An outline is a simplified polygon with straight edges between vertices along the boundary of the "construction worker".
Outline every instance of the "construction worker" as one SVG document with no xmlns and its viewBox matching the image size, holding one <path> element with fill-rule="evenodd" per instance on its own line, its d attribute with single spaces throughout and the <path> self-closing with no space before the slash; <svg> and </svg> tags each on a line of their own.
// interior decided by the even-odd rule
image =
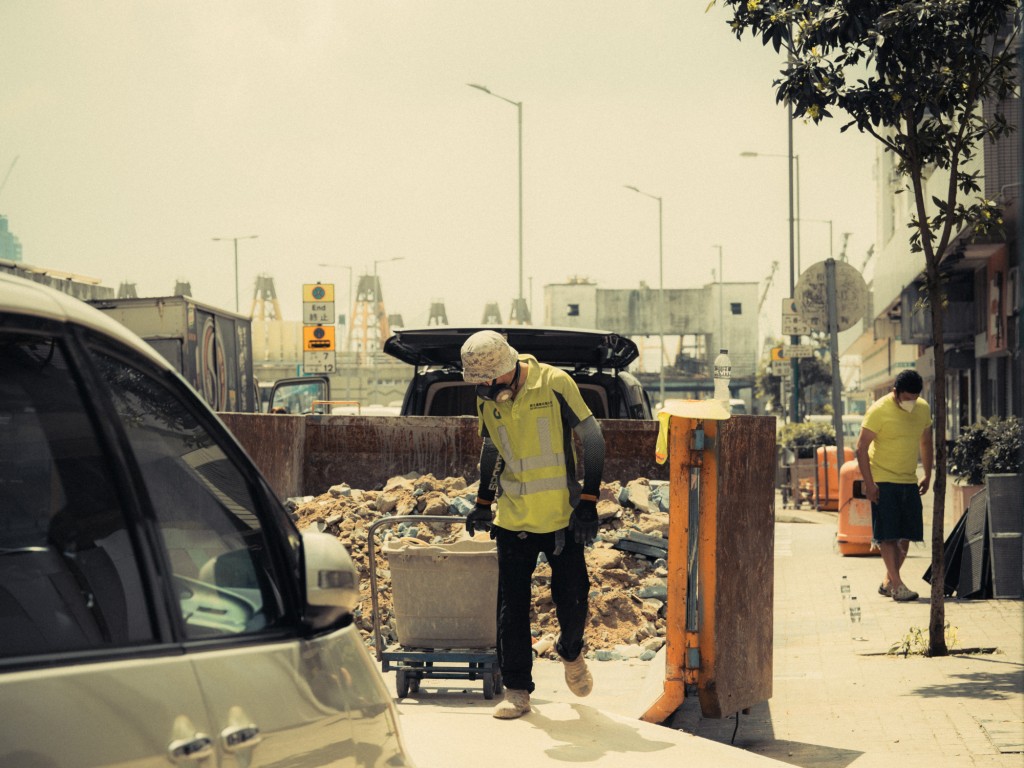
<svg viewBox="0 0 1024 768">
<path fill-rule="evenodd" d="M 594 685 L 583 654 L 584 631 L 588 610 L 589 580 L 583 547 L 592 543 L 598 531 L 597 503 L 604 460 L 604 439 L 597 421 L 585 404 L 575 382 L 566 372 L 540 362 L 531 355 L 519 355 L 498 332 L 487 330 L 472 334 L 461 348 L 464 380 L 478 385 L 476 403 L 482 444 L 478 498 L 466 521 L 467 532 L 488 531 L 496 541 L 498 556 L 498 659 L 506 693 L 495 709 L 494 718 L 513 719 L 530 711 L 533 654 L 530 622 L 532 576 L 541 552 L 551 567 L 551 589 L 560 629 L 556 649 L 563 663 L 568 690 L 578 696 L 587 696 Z M 573 431 L 582 439 L 584 485 L 577 482 Z"/>
</svg>

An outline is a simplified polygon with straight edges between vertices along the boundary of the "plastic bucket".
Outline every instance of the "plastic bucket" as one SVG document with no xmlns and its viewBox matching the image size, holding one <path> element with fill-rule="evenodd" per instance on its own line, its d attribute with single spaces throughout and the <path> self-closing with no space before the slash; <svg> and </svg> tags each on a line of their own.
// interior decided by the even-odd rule
<svg viewBox="0 0 1024 768">
<path fill-rule="evenodd" d="M 391 539 L 382 547 L 390 567 L 395 628 L 399 644 L 406 647 L 443 648 L 489 648 L 496 646 L 496 617 L 498 574 L 497 549 L 494 541 L 464 540 L 445 545 L 426 545 L 414 539 Z"/>
</svg>

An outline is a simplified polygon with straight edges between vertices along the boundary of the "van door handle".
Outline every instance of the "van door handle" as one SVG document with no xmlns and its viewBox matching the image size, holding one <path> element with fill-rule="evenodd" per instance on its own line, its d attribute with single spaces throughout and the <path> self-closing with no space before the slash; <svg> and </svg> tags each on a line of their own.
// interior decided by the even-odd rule
<svg viewBox="0 0 1024 768">
<path fill-rule="evenodd" d="M 171 762 L 178 764 L 196 760 L 204 760 L 213 754 L 213 740 L 205 734 L 196 732 L 192 737 L 188 738 L 175 740 L 170 743 L 168 749 L 168 756 Z"/>
<path fill-rule="evenodd" d="M 242 726 L 230 726 L 221 731 L 220 737 L 223 748 L 230 753 L 245 749 L 254 747 L 262 741 L 260 729 L 254 724 L 250 723 Z"/>
</svg>

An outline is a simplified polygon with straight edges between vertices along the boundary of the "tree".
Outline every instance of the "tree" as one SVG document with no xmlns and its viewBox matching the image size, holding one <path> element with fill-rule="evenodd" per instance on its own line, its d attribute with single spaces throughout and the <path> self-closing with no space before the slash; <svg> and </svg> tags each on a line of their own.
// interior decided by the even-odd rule
<svg viewBox="0 0 1024 768">
<path fill-rule="evenodd" d="M 787 53 L 788 63 L 775 84 L 778 101 L 788 104 L 792 114 L 819 123 L 838 109 L 848 118 L 841 130 L 854 127 L 878 140 L 895 157 L 897 170 L 913 200 L 914 211 L 909 238 L 912 252 L 925 254 L 926 297 L 930 305 L 935 366 L 935 423 L 939 436 L 946 421 L 946 399 L 941 262 L 953 238 L 964 230 L 981 235 L 1002 224 L 998 203 L 982 197 L 977 174 L 966 169 L 984 139 L 997 140 L 1011 132 L 1003 114 L 984 116 L 982 101 L 997 102 L 1010 95 L 1016 87 L 1016 43 L 1020 10 L 1015 0 L 722 0 L 732 13 L 730 26 L 740 40 L 747 31 Z M 945 440 L 938 438 L 935 447 L 931 601 L 928 655 L 947 655 L 944 633 L 944 601 L 943 520 L 947 460 Z M 926 199 L 925 181 L 935 168 L 949 175 L 943 194 Z"/>
</svg>

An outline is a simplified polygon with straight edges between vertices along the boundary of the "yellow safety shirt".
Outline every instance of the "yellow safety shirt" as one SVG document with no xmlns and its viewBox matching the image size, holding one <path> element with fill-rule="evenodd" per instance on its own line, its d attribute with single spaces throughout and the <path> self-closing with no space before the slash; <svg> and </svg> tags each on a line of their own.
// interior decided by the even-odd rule
<svg viewBox="0 0 1024 768">
<path fill-rule="evenodd" d="M 580 490 L 575 475 L 576 458 L 571 431 L 563 420 L 558 396 L 575 415 L 570 424 L 592 416 L 572 378 L 562 370 L 539 362 L 532 355 L 519 355 L 519 360 L 528 364 L 526 381 L 513 399 L 501 404 L 478 398 L 479 432 L 488 435 L 495 444 L 503 463 L 500 479 L 501 494 L 498 498 L 495 524 L 508 530 L 547 533 L 565 528 Z M 570 483 L 574 490 L 570 498 Z"/>
</svg>

